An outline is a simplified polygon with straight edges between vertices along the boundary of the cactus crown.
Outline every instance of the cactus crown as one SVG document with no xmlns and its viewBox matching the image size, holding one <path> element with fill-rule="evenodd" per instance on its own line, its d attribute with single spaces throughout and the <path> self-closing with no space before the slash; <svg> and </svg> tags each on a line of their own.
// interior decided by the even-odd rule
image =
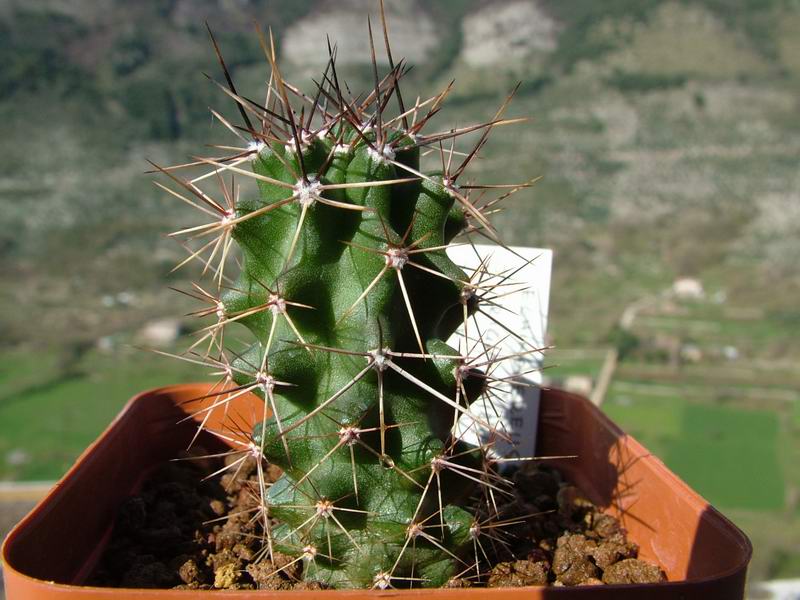
<svg viewBox="0 0 800 600">
<path fill-rule="evenodd" d="M 509 188 L 501 199 L 524 186 L 467 186 L 462 175 L 494 127 L 514 121 L 501 118 L 511 95 L 490 122 L 439 133 L 424 133 L 424 128 L 441 107 L 450 88 L 427 100 L 408 104 L 399 89 L 406 65 L 394 62 L 385 34 L 389 72 L 380 78 L 373 48 L 374 89 L 355 98 L 345 93 L 336 70 L 334 48 L 313 98 L 285 82 L 276 63 L 273 43 L 260 36 L 272 72 L 263 105 L 239 95 L 214 42 L 228 84 L 220 87 L 236 102 L 242 121 L 237 126 L 217 115 L 243 145 L 222 158 L 201 158 L 187 167 L 206 167 L 207 172 L 188 180 L 173 168 L 156 167 L 181 188 L 169 191 L 212 219 L 172 234 L 190 240 L 189 262 L 198 258 L 215 283 L 212 292 L 196 283 L 191 295 L 208 306 L 197 313 L 215 320 L 182 358 L 211 366 L 223 374 L 201 414 L 224 409 L 244 393 L 253 392 L 264 399 L 264 416 L 241 444 L 262 468 L 268 461 L 284 471 L 276 483 L 259 485 L 259 514 L 264 530 L 263 560 L 270 560 L 275 552 L 289 553 L 304 563 L 304 578 L 335 587 L 423 587 L 444 585 L 451 577 L 481 577 L 488 545 L 499 539 L 494 495 L 507 493 L 506 482 L 493 470 L 489 442 L 471 446 L 454 433 L 456 420 L 475 428 L 487 425 L 469 406 L 489 393 L 491 364 L 470 358 L 486 352 L 477 334 L 463 334 L 457 350 L 446 343 L 491 294 L 481 268 L 468 274 L 449 259 L 446 250 L 456 236 L 476 233 L 497 239 L 487 218 L 498 199 L 474 198 L 492 187 Z M 253 335 L 245 352 L 234 352 L 226 342 L 230 325 Z M 233 179 L 238 175 L 255 179 L 259 195 L 240 198 Z M 454 151 L 454 139 L 469 132 L 478 139 L 467 153 Z M 220 200 L 203 190 L 201 181 L 217 179 L 221 187 Z M 227 271 L 236 244 L 241 268 L 233 280 Z M 419 164 L 429 152 L 441 170 L 430 172 Z M 231 410 L 231 432 L 237 427 Z"/>
</svg>

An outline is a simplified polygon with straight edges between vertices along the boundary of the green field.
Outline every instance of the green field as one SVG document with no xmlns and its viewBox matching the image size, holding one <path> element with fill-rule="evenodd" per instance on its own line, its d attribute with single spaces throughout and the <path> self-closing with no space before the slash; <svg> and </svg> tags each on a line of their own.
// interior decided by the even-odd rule
<svg viewBox="0 0 800 600">
<path fill-rule="evenodd" d="M 776 510 L 783 506 L 785 482 L 778 450 L 781 435 L 779 417 L 771 411 L 738 408 L 688 402 L 677 396 L 634 396 L 616 391 L 612 386 L 611 396 L 604 409 L 622 428 L 638 439 L 690 485 L 715 505 L 723 509 Z"/>
<path fill-rule="evenodd" d="M 84 448 L 108 425 L 119 410 L 132 395 L 149 388 L 203 378 L 202 372 L 141 351 L 131 350 L 113 358 L 92 353 L 83 359 L 77 371 L 66 375 L 54 368 L 53 357 L 19 353 L 0 355 L 0 480 L 52 480 L 60 477 Z"/>
<path fill-rule="evenodd" d="M 779 418 L 774 412 L 754 410 L 742 410 L 719 406 L 689 405 L 682 412 L 680 438 L 671 441 L 664 459 L 669 466 L 684 477 L 689 484 L 721 507 L 760 510 L 780 509 L 784 503 L 784 478 L 778 456 Z"/>
</svg>

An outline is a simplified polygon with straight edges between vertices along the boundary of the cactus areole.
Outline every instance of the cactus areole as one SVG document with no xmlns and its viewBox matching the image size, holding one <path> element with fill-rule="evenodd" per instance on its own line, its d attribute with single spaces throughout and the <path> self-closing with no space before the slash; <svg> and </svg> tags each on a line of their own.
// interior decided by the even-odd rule
<svg viewBox="0 0 800 600">
<path fill-rule="evenodd" d="M 283 80 L 268 41 L 261 38 L 272 71 L 264 104 L 240 96 L 214 41 L 227 82 L 222 88 L 237 104 L 241 123 L 219 117 L 238 139 L 240 148 L 220 157 L 199 159 L 185 168 L 205 167 L 203 174 L 184 179 L 175 168 L 158 169 L 176 185 L 170 193 L 193 205 L 211 220 L 175 233 L 191 248 L 187 262 L 200 260 L 213 286 L 196 284 L 191 294 L 211 307 L 197 312 L 214 320 L 184 357 L 211 366 L 223 375 L 205 411 L 226 410 L 242 393 L 253 392 L 264 399 L 264 413 L 246 439 L 247 450 L 261 465 L 277 464 L 284 473 L 275 483 L 260 482 L 256 491 L 263 528 L 262 560 L 269 562 L 278 551 L 303 562 L 303 579 L 338 588 L 440 587 L 455 577 L 480 577 L 494 516 L 495 495 L 506 493 L 508 484 L 493 469 L 490 438 L 484 447 L 468 444 L 454 433 L 456 420 L 475 428 L 486 425 L 469 407 L 478 400 L 488 403 L 491 365 L 470 359 L 480 344 L 477 331 L 462 335 L 456 349 L 446 342 L 479 309 L 483 272 L 466 273 L 449 259 L 445 251 L 457 236 L 496 236 L 486 216 L 496 201 L 484 195 L 502 187 L 500 199 L 523 186 L 483 186 L 463 184 L 463 173 L 494 127 L 512 122 L 501 117 L 506 101 L 491 122 L 426 134 L 426 126 L 441 107 L 450 88 L 426 101 L 405 102 L 399 87 L 406 67 L 394 63 L 387 43 L 390 69 L 379 77 L 373 53 L 375 87 L 359 97 L 350 96 L 335 70 L 335 49 L 313 96 L 306 95 Z M 256 180 L 259 192 L 241 198 L 236 185 L 244 176 Z M 471 133 L 470 147 L 456 152 L 454 139 Z M 231 430 L 217 435 L 234 436 L 237 414 L 230 410 Z M 229 341 L 246 336 L 246 350 Z M 218 193 L 204 190 L 217 184 Z"/>
</svg>

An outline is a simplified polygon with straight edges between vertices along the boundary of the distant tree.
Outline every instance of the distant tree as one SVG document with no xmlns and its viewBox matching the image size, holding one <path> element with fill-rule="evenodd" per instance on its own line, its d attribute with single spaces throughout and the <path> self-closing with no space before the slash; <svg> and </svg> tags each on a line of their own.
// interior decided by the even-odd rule
<svg viewBox="0 0 800 600">
<path fill-rule="evenodd" d="M 641 339 L 629 330 L 616 324 L 608 334 L 606 339 L 617 351 L 619 360 L 623 361 L 641 347 Z"/>
</svg>

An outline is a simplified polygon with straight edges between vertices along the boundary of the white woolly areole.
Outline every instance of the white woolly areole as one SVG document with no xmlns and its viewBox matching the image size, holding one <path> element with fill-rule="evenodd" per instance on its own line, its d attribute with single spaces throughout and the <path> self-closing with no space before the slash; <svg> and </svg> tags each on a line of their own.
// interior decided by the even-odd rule
<svg viewBox="0 0 800 600">
<path fill-rule="evenodd" d="M 250 160 L 254 161 L 259 158 L 260 153 L 264 149 L 266 145 L 263 141 L 259 140 L 255 140 L 248 143 L 247 150 L 250 154 Z"/>
<path fill-rule="evenodd" d="M 298 181 L 294 188 L 295 194 L 299 203 L 303 206 L 309 206 L 315 203 L 319 196 L 322 186 L 322 184 L 313 176 L 308 176 L 308 183 L 306 183 L 302 180 Z"/>
<path fill-rule="evenodd" d="M 341 427 L 338 433 L 341 441 L 348 446 L 352 446 L 357 443 L 360 437 L 360 430 L 354 427 Z"/>
<path fill-rule="evenodd" d="M 321 500 L 316 503 L 315 507 L 316 513 L 319 517 L 327 518 L 331 516 L 333 511 L 333 503 L 328 500 Z"/>
<path fill-rule="evenodd" d="M 285 300 L 276 294 L 270 294 L 268 298 L 268 302 L 269 308 L 273 315 L 282 314 L 286 312 L 287 305 Z"/>
<path fill-rule="evenodd" d="M 391 575 L 386 572 L 378 572 L 374 577 L 374 587 L 381 589 L 388 589 L 391 585 Z"/>
<path fill-rule="evenodd" d="M 342 144 L 340 143 L 335 145 L 333 150 L 335 155 L 342 155 L 349 154 L 352 150 L 352 146 L 349 144 Z"/>
<path fill-rule="evenodd" d="M 226 315 L 225 314 L 226 308 L 223 302 L 219 301 L 216 304 L 216 315 L 220 320 L 224 320 Z"/>
<path fill-rule="evenodd" d="M 384 145 L 381 151 L 376 150 L 372 147 L 368 147 L 367 152 L 369 157 L 374 161 L 381 164 L 390 161 L 394 160 L 396 155 L 393 149 L 388 145 Z"/>
<path fill-rule="evenodd" d="M 227 209 L 223 214 L 219 222 L 223 225 L 228 225 L 231 221 L 235 219 L 236 214 L 234 209 Z"/>
<path fill-rule="evenodd" d="M 247 452 L 252 456 L 258 460 L 260 460 L 263 456 L 260 446 L 253 442 L 250 442 L 247 447 Z"/>
<path fill-rule="evenodd" d="M 462 381 L 468 379 L 471 375 L 472 368 L 468 365 L 463 363 L 453 369 L 453 373 L 457 380 L 461 380 Z"/>
<path fill-rule="evenodd" d="M 386 370 L 391 359 L 388 354 L 388 348 L 386 349 L 378 349 L 369 351 L 369 355 L 372 359 L 374 368 L 380 371 Z"/>
<path fill-rule="evenodd" d="M 442 180 L 442 184 L 448 194 L 452 196 L 460 189 L 458 185 L 453 181 L 452 182 L 449 178 L 445 178 Z"/>
<path fill-rule="evenodd" d="M 303 552 L 302 557 L 308 560 L 313 560 L 317 554 L 317 550 L 314 546 L 308 545 L 303 548 Z"/>
<path fill-rule="evenodd" d="M 476 539 L 481 535 L 481 526 L 478 521 L 474 521 L 469 529 L 469 534 L 471 538 Z"/>
<path fill-rule="evenodd" d="M 397 269 L 402 269 L 408 261 L 408 255 L 405 250 L 398 248 L 390 248 L 385 255 L 385 262 L 387 266 Z"/>
<path fill-rule="evenodd" d="M 268 394 L 274 390 L 275 386 L 275 380 L 272 376 L 267 373 L 263 371 L 259 371 L 256 375 L 256 381 L 263 391 Z"/>
<path fill-rule="evenodd" d="M 433 458 L 430 462 L 431 468 L 434 473 L 438 473 L 442 471 L 446 466 L 446 461 L 442 457 L 438 456 Z"/>
<path fill-rule="evenodd" d="M 300 142 L 301 150 L 305 150 L 312 139 L 312 135 L 307 131 L 304 130 L 299 133 L 299 138 Z M 294 137 L 291 137 L 285 144 L 285 148 L 287 152 L 293 152 L 297 150 L 296 143 Z"/>
<path fill-rule="evenodd" d="M 464 304 L 468 304 L 470 300 L 472 300 L 476 295 L 475 289 L 471 286 L 465 286 L 460 293 L 460 303 Z"/>
<path fill-rule="evenodd" d="M 407 529 L 407 534 L 409 538 L 416 538 L 422 534 L 422 526 L 418 523 L 411 523 Z"/>
</svg>

